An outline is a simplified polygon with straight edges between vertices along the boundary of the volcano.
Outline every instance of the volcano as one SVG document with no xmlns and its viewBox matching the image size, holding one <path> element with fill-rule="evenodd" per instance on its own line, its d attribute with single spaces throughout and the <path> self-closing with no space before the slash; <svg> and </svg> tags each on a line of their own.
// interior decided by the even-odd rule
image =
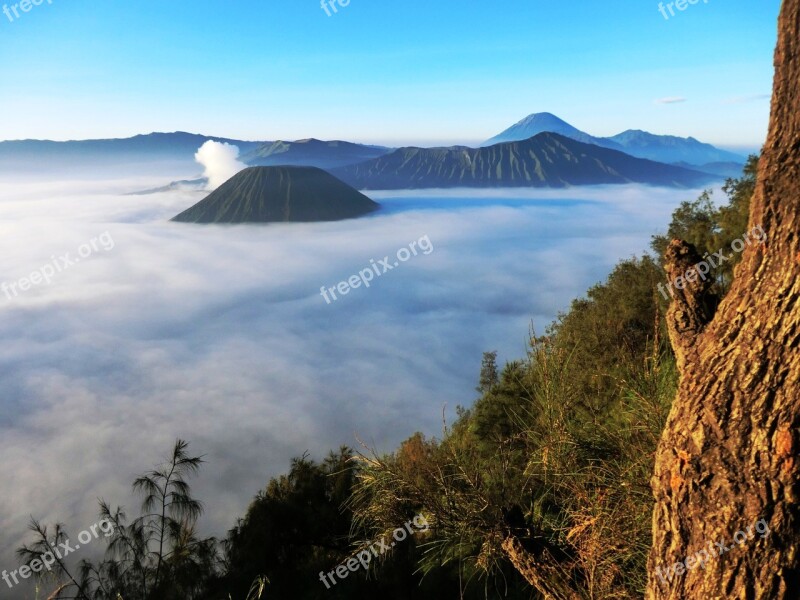
<svg viewBox="0 0 800 600">
<path fill-rule="evenodd" d="M 310 167 L 280 166 L 276 167 L 250 167 L 238 173 L 201 201 L 173 218 L 172 221 L 194 223 L 258 223 L 281 222 L 315 222 L 334 221 L 360 217 L 378 209 L 379 205 L 355 189 L 319 168 Z"/>
</svg>

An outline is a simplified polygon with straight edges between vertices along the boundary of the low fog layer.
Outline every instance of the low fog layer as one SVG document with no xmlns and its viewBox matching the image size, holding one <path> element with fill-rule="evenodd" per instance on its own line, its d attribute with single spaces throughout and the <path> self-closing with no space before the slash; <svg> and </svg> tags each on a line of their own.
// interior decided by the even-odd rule
<svg viewBox="0 0 800 600">
<path fill-rule="evenodd" d="M 443 406 L 451 421 L 457 404 L 471 404 L 483 350 L 498 350 L 500 360 L 522 357 L 531 321 L 539 333 L 576 296 L 606 276 L 618 259 L 641 253 L 681 200 L 695 198 L 698 192 L 621 187 L 561 191 L 372 193 L 385 208 L 368 218 L 335 223 L 229 227 L 177 224 L 166 221 L 203 197 L 191 191 L 128 197 L 123 193 L 164 184 L 163 178 L 134 178 L 112 181 L 28 182 L 0 180 L 0 281 L 8 284 L 0 294 L 0 404 L 0 475 L 5 493 L 0 498 L 0 570 L 18 568 L 12 551 L 26 539 L 25 528 L 31 513 L 47 522 L 63 521 L 74 534 L 96 522 L 97 497 L 138 509 L 128 490 L 133 477 L 166 454 L 177 437 L 186 438 L 208 461 L 193 485 L 208 509 L 201 521 L 204 533 L 223 536 L 269 477 L 285 472 L 291 458 L 307 451 L 315 458 L 358 437 L 387 451 L 418 430 L 433 436 L 440 432 Z M 367 267 L 426 235 L 434 247 L 328 305 L 319 287 L 332 287 Z"/>
</svg>

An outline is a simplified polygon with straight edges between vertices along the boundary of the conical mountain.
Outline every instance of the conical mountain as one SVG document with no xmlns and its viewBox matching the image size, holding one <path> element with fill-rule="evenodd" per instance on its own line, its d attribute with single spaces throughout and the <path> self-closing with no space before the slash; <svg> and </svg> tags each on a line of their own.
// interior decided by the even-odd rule
<svg viewBox="0 0 800 600">
<path fill-rule="evenodd" d="M 380 206 L 348 185 L 323 170 L 313 167 L 280 166 L 276 167 L 252 167 L 241 171 L 200 202 L 173 218 L 173 221 L 197 223 L 245 223 L 333 221 L 359 217 L 375 210 Z"/>
<path fill-rule="evenodd" d="M 542 133 L 554 133 L 584 143 L 592 144 L 607 148 L 619 150 L 624 150 L 616 141 L 594 137 L 578 129 L 550 112 L 533 113 L 504 131 L 483 143 L 481 146 L 490 146 L 500 143 L 523 141 Z"/>
</svg>

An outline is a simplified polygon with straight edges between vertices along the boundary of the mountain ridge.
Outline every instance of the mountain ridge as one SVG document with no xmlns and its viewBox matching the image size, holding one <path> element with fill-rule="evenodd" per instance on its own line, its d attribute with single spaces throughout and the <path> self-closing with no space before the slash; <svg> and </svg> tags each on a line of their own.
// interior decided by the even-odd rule
<svg viewBox="0 0 800 600">
<path fill-rule="evenodd" d="M 266 143 L 241 155 L 240 160 L 252 166 L 275 166 L 280 165 L 313 166 L 321 168 L 335 168 L 376 158 L 391 151 L 389 148 L 359 144 L 340 140 L 325 141 L 314 138 L 309 138 L 292 142 L 280 140 Z"/>
<path fill-rule="evenodd" d="M 627 152 L 635 156 L 671 163 L 684 162 L 697 166 L 712 163 L 734 162 L 743 163 L 744 158 L 734 153 L 717 148 L 710 144 L 704 143 L 691 136 L 686 138 L 670 135 L 659 135 L 641 130 L 627 130 L 607 139 L 612 140 L 617 143 Z"/>
<path fill-rule="evenodd" d="M 212 141 L 230 144 L 239 148 L 239 160 L 250 166 L 313 166 L 323 168 L 332 168 L 352 164 L 380 156 L 392 150 L 384 147 L 360 144 L 338 140 L 324 141 L 313 138 L 294 141 L 250 141 L 178 131 L 174 132 L 155 132 L 123 138 L 108 138 L 84 140 L 55 140 L 29 139 L 0 141 L 0 167 L 30 168 L 38 166 L 44 159 L 50 167 L 64 167 L 99 164 L 103 165 L 138 162 L 143 163 L 168 160 L 194 164 L 195 153 L 205 142 Z"/>
<path fill-rule="evenodd" d="M 551 113 L 543 112 L 529 115 L 497 135 L 485 141 L 482 147 L 500 142 L 522 141 L 540 133 L 547 132 L 556 133 L 583 143 L 590 143 L 601 147 L 622 151 L 635 157 L 666 163 L 686 162 L 697 168 L 710 163 L 735 162 L 743 167 L 746 158 L 735 153 L 720 149 L 691 137 L 685 138 L 672 135 L 660 135 L 637 129 L 629 129 L 610 137 L 596 137 L 580 130 Z"/>
<path fill-rule="evenodd" d="M 462 146 L 431 148 L 407 147 L 367 162 L 332 170 L 333 174 L 358 189 L 406 189 L 472 187 L 564 187 L 582 185 L 637 183 L 675 187 L 698 187 L 720 178 L 714 175 L 630 156 L 622 152 L 576 141 L 558 134 L 545 132 L 523 141 L 496 144 L 488 147 L 472 148 Z"/>
</svg>

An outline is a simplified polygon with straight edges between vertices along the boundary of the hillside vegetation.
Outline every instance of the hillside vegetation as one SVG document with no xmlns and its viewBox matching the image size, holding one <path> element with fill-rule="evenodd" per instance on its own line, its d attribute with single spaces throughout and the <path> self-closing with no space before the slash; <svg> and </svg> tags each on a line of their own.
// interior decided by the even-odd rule
<svg viewBox="0 0 800 600">
<path fill-rule="evenodd" d="M 648 254 L 621 261 L 604 282 L 594 286 L 541 335 L 531 334 L 527 355 L 500 366 L 493 351 L 485 353 L 477 377 L 477 401 L 466 397 L 456 419 L 435 439 L 416 433 L 390 454 L 379 455 L 366 448 L 340 448 L 319 463 L 304 455 L 293 461 L 287 474 L 269 481 L 223 541 L 197 538 L 195 526 L 203 507 L 192 496 L 188 480 L 202 465 L 182 441 L 176 445 L 171 462 L 140 477 L 133 486 L 143 499 L 141 516 L 131 518 L 102 502 L 100 515 L 116 524 L 105 561 L 72 571 L 65 567 L 42 581 L 49 591 L 65 585 L 54 598 L 149 600 L 246 598 L 255 582 L 267 582 L 263 597 L 284 599 L 363 598 L 417 599 L 466 598 L 638 598 L 645 592 L 653 499 L 649 484 L 655 452 L 677 385 L 676 363 L 665 333 L 664 311 L 668 301 L 656 290 L 666 280 L 659 259 Z M 653 254 L 658 257 L 674 236 L 693 243 L 701 254 L 722 249 L 744 233 L 756 175 L 756 158 L 751 157 L 742 176 L 725 185 L 726 202 L 716 208 L 709 192 L 676 208 L 666 234 L 653 238 Z M 418 532 L 333 585 L 323 583 L 321 577 L 418 515 L 431 527 Z M 53 530 L 34 522 L 34 542 L 19 552 L 27 564 L 43 555 Z M 713 295 L 718 299 L 728 292 L 737 256 L 713 271 Z"/>
</svg>

